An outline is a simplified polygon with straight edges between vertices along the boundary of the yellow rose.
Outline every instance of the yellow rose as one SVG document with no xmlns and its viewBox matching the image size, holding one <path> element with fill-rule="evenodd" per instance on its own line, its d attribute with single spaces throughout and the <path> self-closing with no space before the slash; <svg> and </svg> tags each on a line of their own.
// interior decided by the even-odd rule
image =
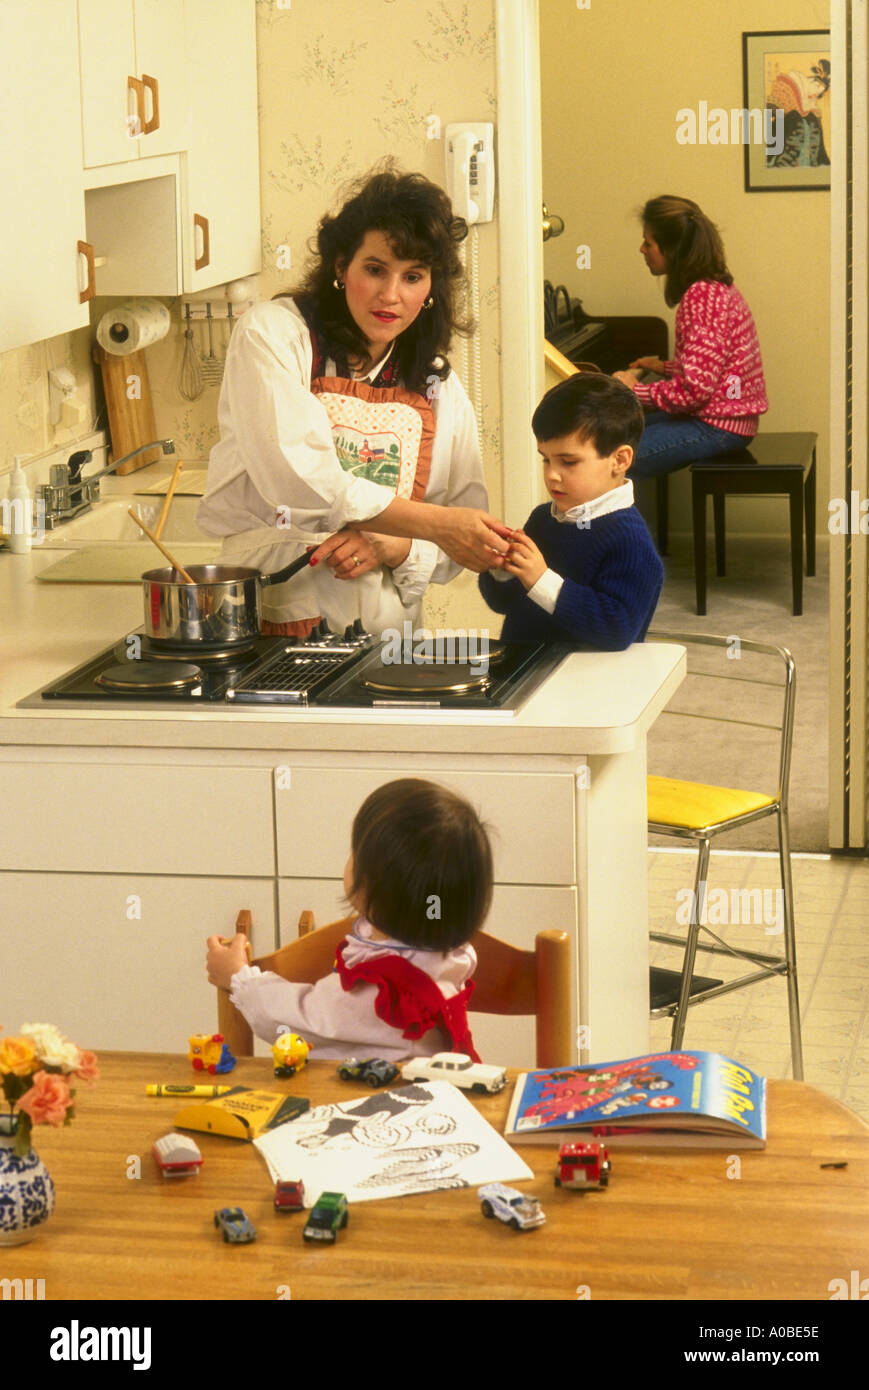
<svg viewBox="0 0 869 1390">
<path fill-rule="evenodd" d="M 23 1077 L 29 1075 L 34 1069 L 36 1062 L 36 1055 L 34 1045 L 26 1038 L 13 1036 L 0 1040 L 0 1073 Z"/>
</svg>

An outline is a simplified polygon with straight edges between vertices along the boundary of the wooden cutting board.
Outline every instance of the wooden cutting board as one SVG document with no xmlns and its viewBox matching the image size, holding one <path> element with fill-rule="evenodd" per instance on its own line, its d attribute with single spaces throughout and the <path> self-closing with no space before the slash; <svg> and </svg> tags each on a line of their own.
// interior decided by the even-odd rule
<svg viewBox="0 0 869 1390">
<path fill-rule="evenodd" d="M 108 461 L 122 457 L 157 437 L 145 352 L 141 350 L 122 356 L 107 353 L 99 344 L 94 344 L 93 357 L 101 369 L 112 447 Z M 147 466 L 163 456 L 162 449 L 158 447 L 140 455 L 117 469 L 117 476 L 123 476 Z"/>
</svg>

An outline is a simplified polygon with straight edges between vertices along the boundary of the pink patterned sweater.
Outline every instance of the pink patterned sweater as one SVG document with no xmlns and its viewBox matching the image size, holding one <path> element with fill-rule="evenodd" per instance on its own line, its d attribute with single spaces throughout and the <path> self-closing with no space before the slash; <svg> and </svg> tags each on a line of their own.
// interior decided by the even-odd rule
<svg viewBox="0 0 869 1390">
<path fill-rule="evenodd" d="M 759 416 L 769 410 L 756 327 L 749 306 L 735 286 L 709 281 L 697 281 L 684 292 L 675 315 L 675 359 L 665 364 L 666 381 L 635 385 L 634 392 L 640 402 L 671 414 L 696 416 L 707 424 L 750 438 L 756 434 Z"/>
</svg>

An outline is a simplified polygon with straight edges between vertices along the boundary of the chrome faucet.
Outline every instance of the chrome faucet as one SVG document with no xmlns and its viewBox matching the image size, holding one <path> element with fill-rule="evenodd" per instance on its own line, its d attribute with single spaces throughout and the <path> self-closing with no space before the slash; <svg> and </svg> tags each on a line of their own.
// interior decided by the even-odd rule
<svg viewBox="0 0 869 1390">
<path fill-rule="evenodd" d="M 81 470 L 93 457 L 92 450 L 83 450 L 72 453 L 67 464 L 53 465 L 50 471 L 50 483 L 36 488 L 36 498 L 43 500 L 45 509 L 44 526 L 49 530 L 89 510 L 100 497 L 100 480 L 143 452 L 160 446 L 165 455 L 175 454 L 175 447 L 172 438 L 148 442 L 115 461 L 87 479 L 81 478 Z"/>
</svg>

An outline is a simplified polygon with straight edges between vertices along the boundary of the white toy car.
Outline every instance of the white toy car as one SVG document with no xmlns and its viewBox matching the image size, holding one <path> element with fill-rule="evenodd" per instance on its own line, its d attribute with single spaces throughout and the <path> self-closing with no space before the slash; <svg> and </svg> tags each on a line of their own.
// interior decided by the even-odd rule
<svg viewBox="0 0 869 1390">
<path fill-rule="evenodd" d="M 507 1077 L 504 1068 L 474 1062 L 465 1054 L 442 1052 L 429 1057 L 413 1058 L 401 1067 L 402 1078 L 409 1082 L 428 1080 L 448 1080 L 458 1087 L 484 1093 L 497 1093 L 506 1085 Z"/>
<path fill-rule="evenodd" d="M 495 1217 L 518 1230 L 526 1230 L 538 1227 L 545 1223 L 545 1215 L 539 1201 L 529 1195 L 524 1194 L 516 1189 L 499 1183 L 483 1185 L 478 1190 L 483 1216 L 489 1218 Z"/>
</svg>

